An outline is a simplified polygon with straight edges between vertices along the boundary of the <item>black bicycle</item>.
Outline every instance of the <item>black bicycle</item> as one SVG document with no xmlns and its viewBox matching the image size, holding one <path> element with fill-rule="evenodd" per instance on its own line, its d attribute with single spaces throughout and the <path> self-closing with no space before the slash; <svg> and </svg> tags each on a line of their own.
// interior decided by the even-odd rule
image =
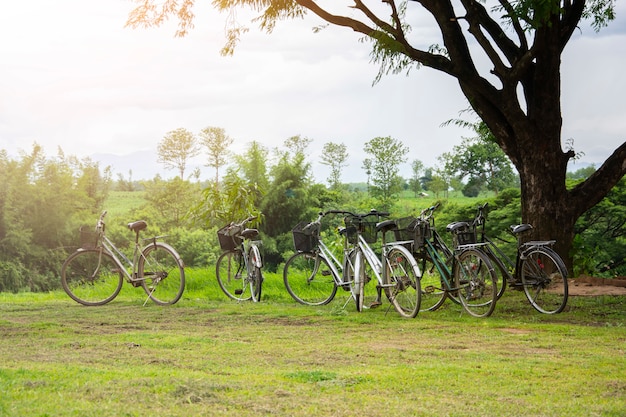
<svg viewBox="0 0 626 417">
<path fill-rule="evenodd" d="M 482 249 L 489 257 L 496 270 L 498 277 L 498 297 L 502 296 L 507 286 L 523 291 L 531 305 L 539 312 L 547 314 L 554 314 L 562 312 L 568 302 L 568 291 L 567 270 L 562 259 L 552 247 L 555 240 L 523 242 L 522 235 L 533 228 L 531 224 L 520 224 L 510 226 L 509 231 L 517 240 L 516 261 L 511 260 L 487 235 L 485 231 L 486 212 L 488 204 L 486 203 L 478 207 L 474 220 L 470 223 L 465 221 L 463 226 L 467 232 L 475 234 L 479 242 L 485 243 Z"/>
</svg>

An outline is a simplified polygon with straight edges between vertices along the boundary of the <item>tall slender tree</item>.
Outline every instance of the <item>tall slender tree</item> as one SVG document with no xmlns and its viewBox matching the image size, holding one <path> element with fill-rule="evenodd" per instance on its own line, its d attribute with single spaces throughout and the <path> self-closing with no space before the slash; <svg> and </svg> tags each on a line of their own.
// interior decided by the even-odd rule
<svg viewBox="0 0 626 417">
<path fill-rule="evenodd" d="M 159 144 L 157 149 L 158 155 L 158 162 L 164 164 L 167 169 L 178 169 L 179 173 L 180 179 L 184 179 L 184 173 L 189 159 L 199 155 L 200 151 L 195 135 L 184 128 L 179 128 L 167 133 Z"/>
<path fill-rule="evenodd" d="M 338 144 L 333 142 L 329 142 L 324 144 L 321 157 L 321 163 L 329 167 L 330 169 L 327 180 L 331 189 L 338 190 L 341 188 L 341 173 L 343 167 L 347 166 L 346 162 L 348 157 L 347 146 L 342 143 Z"/>
<path fill-rule="evenodd" d="M 228 164 L 228 157 L 230 154 L 228 147 L 232 144 L 234 140 L 226 134 L 225 129 L 217 127 L 209 127 L 202 129 L 199 135 L 201 143 L 206 147 L 209 159 L 208 166 L 215 168 L 215 183 L 219 184 L 219 168 L 227 164 Z"/>
</svg>

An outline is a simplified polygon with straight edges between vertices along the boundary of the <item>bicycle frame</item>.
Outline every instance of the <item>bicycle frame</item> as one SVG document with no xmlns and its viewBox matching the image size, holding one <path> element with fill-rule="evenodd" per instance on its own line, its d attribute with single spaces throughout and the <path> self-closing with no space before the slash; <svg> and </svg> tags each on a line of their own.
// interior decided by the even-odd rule
<svg viewBox="0 0 626 417">
<path fill-rule="evenodd" d="M 114 245 L 114 243 L 105 235 L 101 233 L 100 240 L 101 245 L 100 250 L 105 250 L 108 255 L 110 255 L 120 270 L 126 278 L 127 281 L 131 283 L 141 281 L 141 279 L 136 278 L 136 267 L 141 251 L 137 242 L 134 243 L 133 259 L 132 261 Z M 128 272 L 127 267 L 122 262 L 119 257 L 121 257 L 124 261 L 132 270 L 132 274 Z"/>
</svg>

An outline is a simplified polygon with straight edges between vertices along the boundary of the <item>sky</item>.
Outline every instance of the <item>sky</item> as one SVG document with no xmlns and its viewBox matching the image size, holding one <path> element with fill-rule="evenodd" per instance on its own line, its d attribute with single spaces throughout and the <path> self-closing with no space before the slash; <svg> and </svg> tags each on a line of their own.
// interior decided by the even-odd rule
<svg viewBox="0 0 626 417">
<path fill-rule="evenodd" d="M 363 144 L 376 136 L 391 136 L 409 146 L 408 162 L 417 159 L 431 167 L 437 165 L 438 156 L 450 150 L 473 132 L 453 126 L 441 127 L 446 120 L 472 117 L 461 112 L 469 106 L 454 79 L 430 69 L 412 70 L 409 75 L 388 75 L 373 86 L 379 66 L 370 62 L 370 45 L 349 29 L 330 27 L 313 34 L 312 27 L 322 22 L 313 17 L 303 21 L 280 23 L 271 35 L 254 29 L 244 35 L 232 58 L 219 55 L 225 41 L 224 26 L 226 16 L 210 9 L 206 0 L 196 8 L 195 28 L 185 38 L 175 38 L 175 22 L 153 29 L 132 29 L 123 27 L 134 4 L 128 0 L 23 0 L 6 2 L 0 17 L 0 148 L 14 157 L 31 150 L 35 142 L 52 158 L 60 147 L 65 154 L 95 159 L 126 175 L 130 159 L 136 164 L 132 169 L 134 179 L 149 179 L 157 172 L 168 178 L 177 175 L 177 170 L 166 171 L 156 160 L 157 145 L 168 132 L 182 127 L 195 133 L 208 126 L 222 127 L 235 141 L 230 150 L 241 153 L 253 139 L 270 149 L 279 148 L 288 137 L 299 135 L 313 140 L 308 151 L 316 181 L 325 182 L 328 168 L 319 163 L 322 147 L 326 142 L 345 143 L 350 156 L 341 178 L 345 182 L 363 181 Z M 563 139 L 573 139 L 575 151 L 585 153 L 573 168 L 602 163 L 626 138 L 626 77 L 622 76 L 626 61 L 626 4 L 617 1 L 617 20 L 597 35 L 587 24 L 580 25 L 562 56 L 562 89 Z M 418 20 L 414 32 L 428 42 L 436 33 L 424 22 Z M 202 178 L 212 178 L 215 172 L 198 157 L 195 161 L 202 169 Z M 402 167 L 402 176 L 411 176 L 409 162 Z M 245 16 L 237 16 L 246 24 Z"/>
</svg>

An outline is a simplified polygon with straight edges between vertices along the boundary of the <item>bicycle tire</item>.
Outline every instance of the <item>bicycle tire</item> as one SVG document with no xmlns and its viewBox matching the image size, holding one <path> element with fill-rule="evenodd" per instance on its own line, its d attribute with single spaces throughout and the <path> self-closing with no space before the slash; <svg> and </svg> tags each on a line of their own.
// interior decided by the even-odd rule
<svg viewBox="0 0 626 417">
<path fill-rule="evenodd" d="M 454 280 L 458 299 L 465 310 L 471 315 L 475 317 L 487 317 L 491 315 L 494 310 L 497 299 L 497 278 L 492 265 L 487 256 L 483 252 L 473 249 L 465 249 L 459 254 L 454 267 Z"/>
<path fill-rule="evenodd" d="M 545 314 L 556 314 L 562 312 L 567 303 L 568 294 L 567 270 L 559 255 L 551 249 L 546 247 L 537 247 L 524 253 L 524 257 L 521 262 L 520 268 L 521 268 L 520 274 L 523 288 L 526 296 L 531 305 L 538 311 Z"/>
<path fill-rule="evenodd" d="M 337 286 L 333 277 L 333 272 L 329 265 L 328 261 L 317 253 L 311 252 L 298 252 L 288 259 L 283 270 L 283 279 L 286 290 L 294 300 L 301 304 L 313 306 L 326 305 L 334 299 L 337 291 Z"/>
<path fill-rule="evenodd" d="M 355 302 L 356 310 L 360 313 L 363 309 L 365 295 L 364 291 L 366 277 L 364 256 L 360 250 L 354 250 L 349 255 L 351 261 L 350 263 L 354 268 L 354 279 L 350 285 L 350 291 Z"/>
<path fill-rule="evenodd" d="M 239 250 L 232 250 L 221 254 L 216 263 L 216 277 L 219 285 L 225 295 L 234 300 L 239 301 L 246 301 L 252 299 L 251 289 L 247 275 L 247 271 L 243 259 L 243 253 Z"/>
<path fill-rule="evenodd" d="M 390 249 L 385 258 L 385 294 L 398 313 L 403 317 L 410 318 L 415 318 L 420 310 L 421 293 L 420 280 L 420 271 L 412 254 L 406 248 L 399 246 L 395 246 Z"/>
<path fill-rule="evenodd" d="M 249 250 L 249 254 L 248 258 L 251 272 L 250 273 L 250 283 L 251 297 L 253 302 L 260 302 L 262 293 L 262 289 L 263 277 L 260 266 L 261 264 L 261 258 L 259 250 L 256 246 L 250 246 Z"/>
<path fill-rule="evenodd" d="M 447 286 L 437 267 L 428 254 L 424 252 L 423 254 L 418 255 L 421 274 L 420 283 L 420 312 L 430 311 L 434 311 L 440 308 L 444 303 L 447 297 Z"/>
<path fill-rule="evenodd" d="M 185 289 L 185 274 L 183 262 L 178 253 L 169 245 L 163 242 L 155 242 L 148 245 L 142 249 L 142 253 L 138 261 L 137 272 L 137 278 L 141 280 L 141 285 L 145 292 L 154 303 L 161 305 L 172 305 L 179 301 Z"/>
<path fill-rule="evenodd" d="M 497 299 L 499 300 L 504 294 L 507 286 L 507 282 L 510 276 L 507 268 L 501 260 L 495 254 L 491 249 L 487 248 L 485 252 L 487 254 L 496 274 L 497 282 L 496 280 L 497 288 Z"/>
<path fill-rule="evenodd" d="M 80 249 L 68 257 L 63 264 L 61 270 L 61 283 L 64 290 L 74 301 L 86 306 L 97 306 L 106 304 L 111 301 L 119 294 L 124 281 L 122 272 L 111 256 L 100 249 Z"/>
</svg>

